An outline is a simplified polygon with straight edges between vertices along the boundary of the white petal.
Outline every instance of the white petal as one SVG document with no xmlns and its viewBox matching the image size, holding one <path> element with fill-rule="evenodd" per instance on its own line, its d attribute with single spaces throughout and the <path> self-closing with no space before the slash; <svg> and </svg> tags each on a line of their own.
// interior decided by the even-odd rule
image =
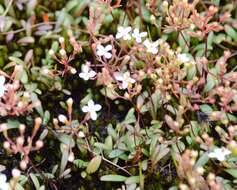
<svg viewBox="0 0 237 190">
<path fill-rule="evenodd" d="M 104 50 L 104 45 L 103 47 L 100 43 L 98 46 L 97 44 L 97 50 Z"/>
<path fill-rule="evenodd" d="M 7 179 L 6 175 L 2 174 L 0 174 L 0 184 L 5 183 Z"/>
<path fill-rule="evenodd" d="M 96 75 L 96 72 L 92 70 L 89 72 L 89 77 L 92 78 Z"/>
<path fill-rule="evenodd" d="M 87 73 L 79 73 L 79 77 L 87 81 L 88 79 L 89 81 L 89 77 Z"/>
<path fill-rule="evenodd" d="M 110 59 L 112 56 L 112 54 L 108 52 L 104 54 L 105 58 Z"/>
<path fill-rule="evenodd" d="M 122 85 L 122 89 L 127 89 L 128 85 L 129 84 L 125 81 L 123 81 Z"/>
<path fill-rule="evenodd" d="M 156 48 L 152 48 L 151 51 L 151 53 L 156 54 L 158 53 L 158 49 Z"/>
<path fill-rule="evenodd" d="M 140 32 L 140 37 L 146 37 L 147 36 L 147 32 L 142 32 L 141 34 Z"/>
<path fill-rule="evenodd" d="M 124 79 L 122 74 L 118 72 L 115 72 L 114 75 L 115 79 L 119 81 L 123 81 Z"/>
<path fill-rule="evenodd" d="M 137 37 L 136 40 L 137 43 L 141 43 L 142 41 L 141 37 Z"/>
<path fill-rule="evenodd" d="M 2 184 L 1 185 L 0 190 L 9 190 L 9 183 L 4 183 Z"/>
<path fill-rule="evenodd" d="M 129 26 L 130 27 L 126 27 L 125 30 L 125 32 L 128 33 L 133 29 Z"/>
<path fill-rule="evenodd" d="M 0 86 L 4 85 L 5 81 L 5 77 L 4 76 L 0 76 Z"/>
<path fill-rule="evenodd" d="M 2 87 L 0 87 L 0 98 L 4 95 L 5 91 L 6 90 L 4 86 Z"/>
<path fill-rule="evenodd" d="M 123 37 L 122 33 L 117 33 L 116 35 L 116 39 L 119 39 Z"/>
<path fill-rule="evenodd" d="M 130 77 L 129 82 L 133 84 L 133 83 L 137 82 L 132 78 L 131 79 Z"/>
<path fill-rule="evenodd" d="M 143 43 L 147 48 L 150 47 L 150 42 L 147 38 Z"/>
<path fill-rule="evenodd" d="M 89 67 L 90 66 L 83 64 L 81 68 L 84 73 L 88 73 L 89 69 Z"/>
<path fill-rule="evenodd" d="M 94 107 L 94 105 L 95 105 L 93 100 L 89 100 L 88 102 L 88 106 L 90 109 Z"/>
<path fill-rule="evenodd" d="M 97 113 L 95 111 L 91 111 L 90 114 L 90 116 L 92 120 L 96 120 L 97 118 Z"/>
<path fill-rule="evenodd" d="M 95 104 L 94 109 L 96 111 L 100 111 L 102 107 L 100 104 Z"/>
<path fill-rule="evenodd" d="M 133 34 L 137 36 L 138 34 L 139 36 L 139 29 L 137 28 L 135 28 Z"/>
<path fill-rule="evenodd" d="M 96 50 L 98 51 L 96 52 L 98 56 L 103 56 L 104 55 L 104 51 L 100 50 Z"/>
<path fill-rule="evenodd" d="M 226 155 L 218 155 L 217 159 L 220 161 L 224 161 L 226 159 L 225 156 Z"/>
<path fill-rule="evenodd" d="M 122 26 L 118 26 L 117 31 L 122 32 L 124 29 Z"/>
<path fill-rule="evenodd" d="M 89 107 L 87 106 L 83 106 L 82 109 L 83 112 L 85 113 L 89 111 Z"/>
<path fill-rule="evenodd" d="M 216 158 L 216 154 L 214 152 L 210 152 L 208 155 L 208 157 L 212 158 Z"/>
<path fill-rule="evenodd" d="M 113 50 L 112 49 L 112 44 L 111 46 L 110 44 L 106 46 L 105 49 L 107 51 Z"/>
</svg>

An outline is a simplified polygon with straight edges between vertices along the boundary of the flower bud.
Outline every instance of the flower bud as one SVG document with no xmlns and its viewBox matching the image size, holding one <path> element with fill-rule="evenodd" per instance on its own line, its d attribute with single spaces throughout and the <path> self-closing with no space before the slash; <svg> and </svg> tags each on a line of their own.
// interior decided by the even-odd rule
<svg viewBox="0 0 237 190">
<path fill-rule="evenodd" d="M 58 120 L 63 123 L 66 123 L 67 121 L 67 119 L 65 115 L 61 114 L 58 116 Z"/>
<path fill-rule="evenodd" d="M 68 98 L 66 102 L 69 107 L 71 107 L 73 103 L 73 99 L 71 98 L 69 98 L 69 100 Z"/>
<path fill-rule="evenodd" d="M 78 136 L 78 137 L 83 138 L 85 137 L 85 135 L 83 131 L 79 131 Z"/>
<path fill-rule="evenodd" d="M 18 145 L 22 146 L 24 143 L 24 138 L 23 137 L 19 137 L 16 139 L 17 145 Z"/>
<path fill-rule="evenodd" d="M 18 178 L 19 178 L 21 174 L 20 170 L 19 170 L 15 168 L 15 169 L 12 170 L 12 174 L 13 178 L 17 179 Z"/>
<path fill-rule="evenodd" d="M 72 67 L 73 68 L 70 68 L 71 75 L 72 74 L 76 74 L 77 70 L 76 69 Z"/>
<path fill-rule="evenodd" d="M 65 55 L 66 57 L 66 53 L 65 49 L 60 49 L 59 54 L 60 52 L 60 55 L 64 57 Z"/>
<path fill-rule="evenodd" d="M 64 43 L 65 40 L 64 37 L 60 37 L 59 40 L 60 43 Z"/>
<path fill-rule="evenodd" d="M 26 126 L 24 124 L 20 124 L 19 127 L 19 129 L 20 133 L 24 133 L 25 131 Z"/>
<path fill-rule="evenodd" d="M 3 123 L 5 124 L 1 124 L 0 127 L 0 132 L 7 130 L 8 127 L 7 124 Z"/>
<path fill-rule="evenodd" d="M 44 144 L 42 140 L 37 140 L 36 143 L 36 148 L 40 149 L 41 148 L 42 148 Z"/>
<path fill-rule="evenodd" d="M 3 144 L 3 146 L 5 149 L 9 149 L 10 147 L 10 143 L 7 141 L 6 140 Z"/>
<path fill-rule="evenodd" d="M 50 56 L 53 56 L 55 53 L 53 49 L 50 49 L 48 53 L 49 53 Z"/>
<path fill-rule="evenodd" d="M 68 157 L 68 161 L 71 162 L 73 162 L 75 158 L 75 157 L 73 152 L 71 152 Z"/>
<path fill-rule="evenodd" d="M 27 168 L 27 162 L 24 160 L 23 159 L 20 163 L 20 167 L 23 171 L 24 170 Z"/>
</svg>

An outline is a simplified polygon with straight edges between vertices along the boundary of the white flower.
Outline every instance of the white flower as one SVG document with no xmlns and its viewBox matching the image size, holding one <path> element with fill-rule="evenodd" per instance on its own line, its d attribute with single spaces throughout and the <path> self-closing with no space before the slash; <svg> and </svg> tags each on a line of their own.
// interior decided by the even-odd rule
<svg viewBox="0 0 237 190">
<path fill-rule="evenodd" d="M 89 100 L 87 105 L 82 107 L 82 111 L 85 113 L 89 113 L 92 120 L 96 120 L 97 119 L 97 115 L 96 111 L 102 110 L 100 109 L 102 108 L 101 105 L 97 104 L 95 104 L 93 100 Z"/>
<path fill-rule="evenodd" d="M 6 88 L 4 84 L 5 82 L 5 77 L 4 76 L 0 76 L 0 98 L 3 96 L 6 90 Z"/>
<path fill-rule="evenodd" d="M 159 41 L 151 42 L 150 40 L 146 39 L 143 43 L 146 47 L 147 48 L 147 52 L 149 53 L 156 54 L 158 53 L 158 49 Z"/>
<path fill-rule="evenodd" d="M 7 179 L 6 175 L 2 174 L 0 174 L 0 190 L 9 190 L 9 183 L 5 182 L 7 181 Z"/>
<path fill-rule="evenodd" d="M 185 53 L 181 53 L 183 54 L 178 54 L 177 58 L 179 58 L 177 59 L 183 63 L 191 62 L 190 61 L 190 57 L 187 57 L 189 56 Z"/>
<path fill-rule="evenodd" d="M 131 38 L 131 37 L 130 33 L 132 29 L 129 25 L 129 27 L 125 27 L 119 26 L 118 29 L 118 31 L 116 35 L 116 39 L 118 39 L 122 38 L 124 40 L 130 40 Z"/>
<path fill-rule="evenodd" d="M 132 84 L 136 82 L 133 78 L 130 77 L 130 73 L 129 72 L 121 73 L 117 72 L 113 75 L 115 75 L 115 79 L 122 82 L 122 89 L 126 89 Z"/>
<path fill-rule="evenodd" d="M 138 28 L 135 28 L 132 34 L 132 35 L 135 39 L 137 43 L 141 43 L 142 42 L 142 38 L 147 36 L 147 32 L 142 32 L 140 33 Z"/>
<path fill-rule="evenodd" d="M 97 46 L 97 51 L 96 52 L 98 56 L 103 56 L 108 59 L 109 59 L 113 56 L 112 55 L 109 51 L 113 50 L 112 49 L 112 45 L 110 45 L 110 44 L 104 47 L 104 46 L 100 44 L 98 45 Z"/>
<path fill-rule="evenodd" d="M 79 77 L 87 81 L 88 80 L 94 77 L 95 77 L 96 73 L 96 72 L 91 69 L 88 65 L 89 64 L 83 64 L 81 68 L 83 70 L 81 71 L 83 72 L 79 73 Z"/>
<path fill-rule="evenodd" d="M 212 151 L 214 152 L 211 152 L 207 155 L 211 158 L 215 158 L 220 161 L 224 161 L 225 160 L 227 155 L 231 154 L 231 151 L 224 147 L 220 148 L 217 148 Z"/>
</svg>

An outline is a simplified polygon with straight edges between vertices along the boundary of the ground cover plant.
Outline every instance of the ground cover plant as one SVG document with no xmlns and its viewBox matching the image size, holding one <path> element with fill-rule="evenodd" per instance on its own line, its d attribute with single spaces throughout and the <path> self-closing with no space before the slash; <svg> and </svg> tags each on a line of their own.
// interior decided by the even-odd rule
<svg viewBox="0 0 237 190">
<path fill-rule="evenodd" d="M 231 0 L 100 0 L 0 0 L 0 177 L 0 190 L 32 190 L 149 190 L 231 190 L 237 189 L 237 30 L 237 1 Z"/>
</svg>

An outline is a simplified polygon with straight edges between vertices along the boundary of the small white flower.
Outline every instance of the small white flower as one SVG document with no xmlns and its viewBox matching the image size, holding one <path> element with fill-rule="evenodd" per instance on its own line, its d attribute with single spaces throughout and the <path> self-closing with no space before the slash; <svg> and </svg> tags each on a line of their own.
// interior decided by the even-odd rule
<svg viewBox="0 0 237 190">
<path fill-rule="evenodd" d="M 132 34 L 132 35 L 135 39 L 137 43 L 141 43 L 142 42 L 142 38 L 147 36 L 147 32 L 142 32 L 140 33 L 138 28 L 135 28 Z"/>
<path fill-rule="evenodd" d="M 121 81 L 122 83 L 122 89 L 126 89 L 132 84 L 136 82 L 133 78 L 130 77 L 130 73 L 128 72 L 122 73 L 116 72 L 114 75 L 116 80 Z"/>
<path fill-rule="evenodd" d="M 83 64 L 81 68 L 83 70 L 81 71 L 83 72 L 79 73 L 79 77 L 87 81 L 88 80 L 94 77 L 95 77 L 96 73 L 96 72 L 91 69 L 88 65 L 89 64 Z"/>
<path fill-rule="evenodd" d="M 146 39 L 143 43 L 147 49 L 148 54 L 149 53 L 156 54 L 158 53 L 158 49 L 159 41 L 151 42 L 150 40 Z"/>
<path fill-rule="evenodd" d="M 108 59 L 110 59 L 112 57 L 112 53 L 108 51 L 111 51 L 112 49 L 112 45 L 110 45 L 110 44 L 104 47 L 104 46 L 100 44 L 96 46 L 97 50 L 96 52 L 98 56 L 103 56 Z"/>
<path fill-rule="evenodd" d="M 224 147 L 220 148 L 217 148 L 212 151 L 214 152 L 211 152 L 207 155 L 211 158 L 215 158 L 220 161 L 224 161 L 225 160 L 227 155 L 231 154 L 231 151 Z"/>
<path fill-rule="evenodd" d="M 2 174 L 0 174 L 0 190 L 9 190 L 9 183 L 7 183 L 7 179 L 6 175 Z"/>
<path fill-rule="evenodd" d="M 4 84 L 5 82 L 5 77 L 4 76 L 0 76 L 0 98 L 3 96 L 6 90 L 6 88 Z"/>
<path fill-rule="evenodd" d="M 178 60 L 182 62 L 182 63 L 186 63 L 191 61 L 190 58 L 191 57 L 187 57 L 189 56 L 185 53 L 181 53 L 183 54 L 178 54 L 178 57 L 177 55 Z"/>
<path fill-rule="evenodd" d="M 97 114 L 96 112 L 100 110 L 101 110 L 102 106 L 98 104 L 95 104 L 93 100 L 89 100 L 87 105 L 82 107 L 82 111 L 85 113 L 89 113 L 90 114 L 90 118 L 93 120 L 96 120 L 97 118 Z"/>
<path fill-rule="evenodd" d="M 129 27 L 125 27 L 119 26 L 118 29 L 118 31 L 116 35 L 116 39 L 118 39 L 122 38 L 124 40 L 131 40 L 131 36 L 130 33 L 132 29 L 129 25 Z"/>
</svg>

